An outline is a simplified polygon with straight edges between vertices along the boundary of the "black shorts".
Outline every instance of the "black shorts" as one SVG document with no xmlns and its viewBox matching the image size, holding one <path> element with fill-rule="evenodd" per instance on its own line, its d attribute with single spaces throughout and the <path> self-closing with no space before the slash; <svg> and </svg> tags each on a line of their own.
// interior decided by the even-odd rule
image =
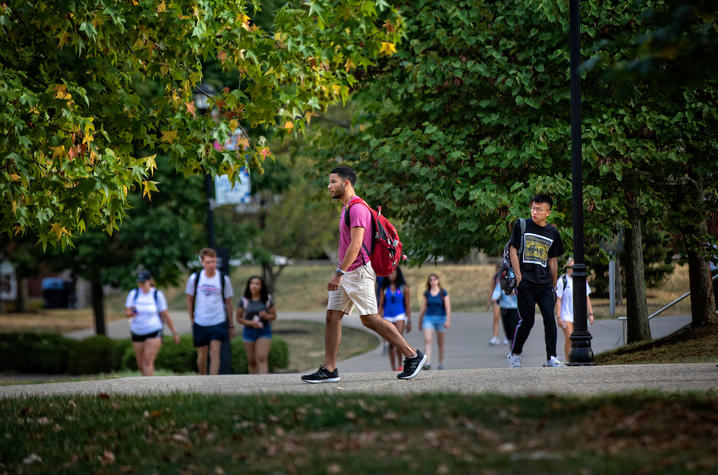
<svg viewBox="0 0 718 475">
<path fill-rule="evenodd" d="M 229 335 L 227 321 L 219 324 L 208 326 L 203 326 L 193 323 L 193 342 L 195 347 L 201 347 L 209 345 L 210 342 L 214 340 L 221 341 L 225 340 Z"/>
<path fill-rule="evenodd" d="M 131 338 L 132 342 L 142 342 L 146 340 L 146 339 L 155 338 L 162 338 L 162 329 L 158 330 L 147 334 L 141 335 L 136 334 L 132 332 L 131 333 Z"/>
</svg>

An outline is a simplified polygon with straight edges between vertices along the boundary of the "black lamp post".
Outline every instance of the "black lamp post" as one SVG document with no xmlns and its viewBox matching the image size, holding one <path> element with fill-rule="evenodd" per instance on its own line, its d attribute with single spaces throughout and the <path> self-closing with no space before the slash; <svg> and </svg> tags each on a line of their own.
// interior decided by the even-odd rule
<svg viewBox="0 0 718 475">
<path fill-rule="evenodd" d="M 214 217 L 213 210 L 215 206 L 214 189 L 213 177 L 205 171 L 205 189 L 207 200 L 207 206 L 206 221 L 208 237 L 208 247 L 217 251 L 216 243 Z M 210 98 L 214 96 L 217 92 L 212 86 L 205 84 L 200 84 L 195 90 L 194 94 L 195 106 L 198 113 L 205 114 L 210 110 Z M 231 374 L 231 367 L 232 363 L 230 338 L 228 337 L 221 340 L 220 355 L 220 365 L 219 374 Z M 222 259 L 222 266 L 219 270 L 226 267 L 228 274 L 228 259 Z M 230 324 L 232 319 L 230 314 L 228 317 Z M 223 278 L 221 271 L 220 278 Z"/>
<path fill-rule="evenodd" d="M 579 0 L 570 0 L 570 28 L 569 32 L 570 58 L 570 101 L 572 176 L 573 226 L 574 259 L 573 272 L 573 300 L 574 330 L 570 337 L 571 345 L 568 364 L 573 365 L 594 365 L 594 356 L 591 347 L 591 341 L 592 337 L 587 327 L 586 268 L 584 261 L 584 231 L 583 208 L 582 175 L 581 113 L 581 101 L 580 78 L 577 70 L 580 63 L 580 27 Z"/>
<path fill-rule="evenodd" d="M 205 189 L 207 200 L 207 206 L 206 221 L 208 236 L 208 247 L 212 249 L 216 249 L 216 244 L 214 218 L 213 210 L 215 202 L 214 197 L 213 181 L 212 177 L 209 173 L 205 173 Z M 204 84 L 200 84 L 195 90 L 194 96 L 196 109 L 199 114 L 206 114 L 210 107 L 210 98 L 216 94 L 216 90 L 211 86 Z"/>
</svg>

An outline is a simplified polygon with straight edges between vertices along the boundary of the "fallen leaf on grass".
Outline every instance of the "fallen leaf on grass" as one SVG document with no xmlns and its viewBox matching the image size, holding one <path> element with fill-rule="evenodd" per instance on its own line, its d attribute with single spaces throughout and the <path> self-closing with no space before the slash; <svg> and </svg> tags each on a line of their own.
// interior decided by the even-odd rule
<svg viewBox="0 0 718 475">
<path fill-rule="evenodd" d="M 327 466 L 327 474 L 338 474 L 342 472 L 342 469 L 340 465 L 336 464 L 331 464 Z"/>
<path fill-rule="evenodd" d="M 114 454 L 110 451 L 108 450 L 104 450 L 104 452 L 102 456 L 98 456 L 98 460 L 100 461 L 103 466 L 109 465 L 114 463 L 116 459 L 115 458 Z"/>
<path fill-rule="evenodd" d="M 110 398 L 109 394 L 105 393 L 99 393 L 97 397 L 100 399 L 110 399 Z"/>
<path fill-rule="evenodd" d="M 386 421 L 394 421 L 398 420 L 398 416 L 397 414 L 390 411 L 383 415 L 383 419 Z"/>
<path fill-rule="evenodd" d="M 42 462 L 42 458 L 36 454 L 35 453 L 31 453 L 31 454 L 24 458 L 23 460 L 23 464 L 31 464 L 37 462 Z"/>
</svg>

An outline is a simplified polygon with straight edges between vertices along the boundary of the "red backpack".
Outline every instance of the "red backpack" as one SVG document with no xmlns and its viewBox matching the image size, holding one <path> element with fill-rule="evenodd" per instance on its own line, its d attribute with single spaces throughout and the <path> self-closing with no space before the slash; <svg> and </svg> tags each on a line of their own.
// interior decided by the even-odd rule
<svg viewBox="0 0 718 475">
<path fill-rule="evenodd" d="M 373 233 L 372 238 L 372 249 L 370 253 L 362 242 L 362 246 L 369 256 L 372 267 L 377 276 L 387 276 L 391 274 L 402 261 L 406 260 L 406 256 L 402 254 L 403 247 L 395 227 L 381 213 L 381 206 L 376 210 L 372 209 L 363 199 L 359 198 L 349 203 L 345 211 L 344 222 L 350 229 L 350 215 L 349 210 L 355 203 L 360 203 L 367 207 L 371 213 Z"/>
</svg>

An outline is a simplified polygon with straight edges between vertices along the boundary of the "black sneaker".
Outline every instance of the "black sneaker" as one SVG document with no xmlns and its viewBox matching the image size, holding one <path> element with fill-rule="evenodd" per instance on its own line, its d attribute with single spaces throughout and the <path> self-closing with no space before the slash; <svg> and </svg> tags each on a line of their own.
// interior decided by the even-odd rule
<svg viewBox="0 0 718 475">
<path fill-rule="evenodd" d="M 301 379 L 305 382 L 314 384 L 319 383 L 326 383 L 337 382 L 341 379 L 339 377 L 338 368 L 330 372 L 322 365 L 317 371 L 311 374 L 302 376 Z"/>
<path fill-rule="evenodd" d="M 427 359 L 424 353 L 417 349 L 417 355 L 414 357 L 404 359 L 403 370 L 397 377 L 400 379 L 410 379 L 414 377 L 419 373 L 426 362 Z"/>
</svg>

